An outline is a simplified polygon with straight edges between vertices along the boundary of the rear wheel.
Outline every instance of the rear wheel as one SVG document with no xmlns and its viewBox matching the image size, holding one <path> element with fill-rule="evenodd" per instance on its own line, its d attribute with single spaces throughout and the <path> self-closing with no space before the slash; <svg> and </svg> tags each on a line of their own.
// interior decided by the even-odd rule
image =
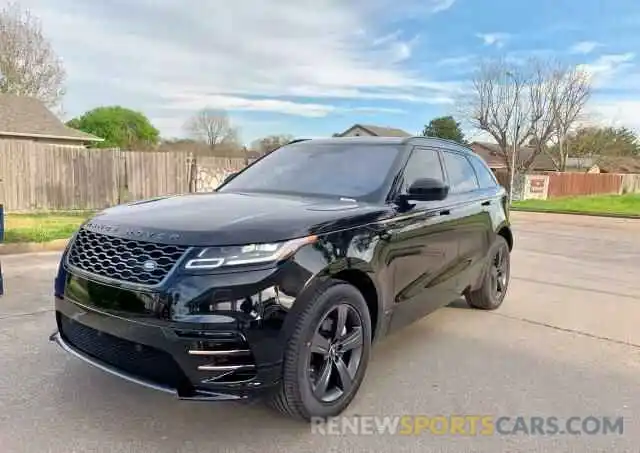
<svg viewBox="0 0 640 453">
<path fill-rule="evenodd" d="M 510 250 L 507 242 L 502 236 L 498 236 L 495 242 L 489 252 L 489 257 L 490 261 L 481 287 L 466 294 L 467 303 L 474 308 L 489 310 L 495 310 L 501 305 L 506 295 L 509 283 L 510 275 Z"/>
<path fill-rule="evenodd" d="M 353 286 L 342 282 L 332 281 L 318 290 L 307 301 L 299 301 L 306 304 L 305 310 L 300 314 L 285 353 L 282 382 L 270 401 L 274 407 L 287 415 L 306 420 L 316 417 L 326 418 L 340 414 L 351 402 L 355 396 L 363 379 L 368 364 L 371 344 L 371 323 L 368 308 L 362 294 Z"/>
</svg>

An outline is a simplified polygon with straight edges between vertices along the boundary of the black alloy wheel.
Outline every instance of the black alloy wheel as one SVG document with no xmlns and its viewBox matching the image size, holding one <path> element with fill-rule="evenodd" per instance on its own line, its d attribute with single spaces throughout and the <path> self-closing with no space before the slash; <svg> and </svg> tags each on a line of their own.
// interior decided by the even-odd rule
<svg viewBox="0 0 640 453">
<path fill-rule="evenodd" d="M 369 308 L 361 292 L 355 287 L 344 281 L 330 279 L 316 285 L 314 289 L 306 293 L 295 302 L 302 309 L 294 314 L 290 313 L 292 324 L 292 333 L 286 340 L 284 356 L 282 380 L 272 393 L 269 402 L 274 408 L 291 417 L 309 421 L 315 417 L 324 418 L 336 416 L 343 412 L 353 401 L 363 381 L 368 365 L 371 350 L 372 330 Z"/>
<path fill-rule="evenodd" d="M 508 250 L 503 247 L 500 247 L 495 254 L 492 263 L 490 271 L 491 287 L 492 294 L 496 301 L 504 298 L 507 287 L 509 275 Z"/>
<path fill-rule="evenodd" d="M 361 361 L 364 341 L 362 324 L 362 320 L 356 309 L 348 303 L 341 303 L 329 309 L 316 328 L 310 347 L 308 375 L 314 395 L 318 400 L 327 403 L 333 402 L 350 392 Z"/>
<path fill-rule="evenodd" d="M 487 310 L 495 310 L 501 305 L 506 295 L 509 283 L 510 275 L 510 251 L 508 243 L 502 236 L 498 236 L 495 242 L 489 251 L 487 258 L 487 269 L 481 286 L 475 290 L 467 292 L 465 295 L 468 303 L 471 307 Z"/>
</svg>

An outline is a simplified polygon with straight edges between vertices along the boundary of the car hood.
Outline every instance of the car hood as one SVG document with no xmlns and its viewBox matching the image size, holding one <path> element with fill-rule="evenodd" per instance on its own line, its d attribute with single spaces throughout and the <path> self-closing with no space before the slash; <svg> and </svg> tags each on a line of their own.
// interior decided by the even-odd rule
<svg viewBox="0 0 640 453">
<path fill-rule="evenodd" d="M 203 193 L 159 198 L 118 206 L 104 210 L 86 223 L 83 228 L 113 236 L 160 243 L 196 246 L 275 242 L 313 234 L 320 234 L 366 224 L 386 218 L 391 214 L 391 208 L 377 205 L 365 204 L 352 201 L 331 200 L 258 194 L 234 193 Z"/>
</svg>

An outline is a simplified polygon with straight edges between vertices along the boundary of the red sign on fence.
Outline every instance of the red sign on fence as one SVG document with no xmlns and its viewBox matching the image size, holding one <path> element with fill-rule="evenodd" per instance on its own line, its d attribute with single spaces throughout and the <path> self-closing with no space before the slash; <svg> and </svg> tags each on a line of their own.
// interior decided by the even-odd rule
<svg viewBox="0 0 640 453">
<path fill-rule="evenodd" d="M 536 194 L 540 193 L 544 193 L 545 183 L 545 179 L 547 178 L 531 178 L 530 181 L 530 193 L 534 193 Z"/>
</svg>

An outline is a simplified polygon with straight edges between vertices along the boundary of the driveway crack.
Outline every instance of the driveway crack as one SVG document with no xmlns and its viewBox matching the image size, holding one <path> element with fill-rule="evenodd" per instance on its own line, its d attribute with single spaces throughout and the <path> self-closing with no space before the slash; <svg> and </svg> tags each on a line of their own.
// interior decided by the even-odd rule
<svg viewBox="0 0 640 453">
<path fill-rule="evenodd" d="M 640 345 L 629 341 L 621 340 L 589 333 L 584 331 L 556 326 L 545 322 L 530 320 L 530 319 L 493 312 L 492 315 L 498 316 L 538 326 L 549 328 L 557 331 L 579 335 L 594 339 L 608 342 L 632 347 L 636 349 L 640 349 Z"/>
<path fill-rule="evenodd" d="M 11 315 L 0 316 L 0 321 L 10 319 L 18 318 L 37 315 L 45 313 L 49 313 L 53 311 L 53 309 L 42 309 L 44 310 L 39 310 L 31 312 L 11 314 Z"/>
</svg>

